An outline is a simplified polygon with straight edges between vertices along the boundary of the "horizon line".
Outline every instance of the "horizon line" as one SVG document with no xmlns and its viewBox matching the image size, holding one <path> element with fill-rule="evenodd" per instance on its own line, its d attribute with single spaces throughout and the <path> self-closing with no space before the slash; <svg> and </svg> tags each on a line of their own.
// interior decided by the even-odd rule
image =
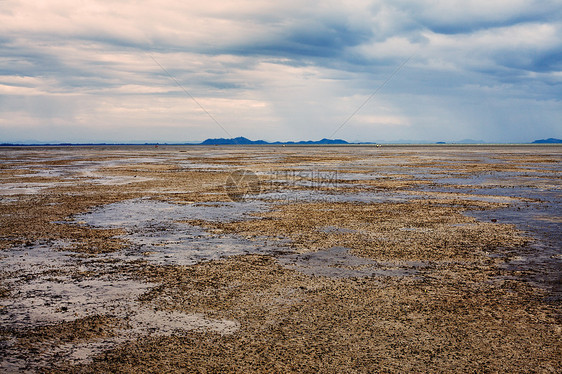
<svg viewBox="0 0 562 374">
<path fill-rule="evenodd" d="M 90 146 L 223 146 L 278 146 L 282 145 L 295 146 L 325 146 L 372 145 L 434 145 L 438 146 L 457 145 L 561 145 L 562 142 L 539 142 L 535 141 L 521 142 L 464 142 L 460 141 L 456 142 L 408 141 L 363 142 L 353 142 L 326 144 L 310 141 L 283 141 L 267 142 L 259 144 L 219 144 L 201 144 L 204 142 L 75 142 L 38 142 L 34 143 L 16 142 L 6 142 L 0 143 L 0 147 L 30 147 L 51 146 L 55 147 Z"/>
</svg>

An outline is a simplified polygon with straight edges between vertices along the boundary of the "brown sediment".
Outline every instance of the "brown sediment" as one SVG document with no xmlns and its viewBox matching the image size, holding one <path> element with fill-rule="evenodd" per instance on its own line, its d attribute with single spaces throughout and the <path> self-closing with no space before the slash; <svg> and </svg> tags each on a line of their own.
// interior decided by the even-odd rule
<svg viewBox="0 0 562 374">
<path fill-rule="evenodd" d="M 409 189 L 415 187 L 432 184 L 430 181 L 407 179 L 401 176 L 401 179 L 395 180 L 392 179 L 388 180 L 368 180 L 350 181 L 350 183 L 354 183 L 367 186 L 371 188 L 382 190 L 396 190 Z M 338 189 L 342 189 L 342 187 L 338 187 Z"/>
<path fill-rule="evenodd" d="M 497 207 L 502 205 L 478 201 L 440 200 L 415 200 L 405 203 L 389 203 L 367 204 L 345 203 L 307 203 L 283 205 L 273 211 L 262 214 L 259 219 L 227 223 L 195 222 L 210 228 L 259 240 L 264 236 L 268 237 L 289 239 L 292 247 L 302 252 L 312 251 L 337 246 L 351 248 L 353 253 L 375 259 L 432 260 L 472 259 L 482 256 L 482 252 L 501 245 L 510 247 L 521 246 L 529 242 L 530 238 L 524 236 L 512 226 L 481 222 L 460 213 L 467 208 Z M 333 226 L 346 229 L 346 232 L 326 232 L 321 229 L 327 226 Z"/>
<path fill-rule="evenodd" d="M 75 249 L 82 251 L 96 253 L 111 251 L 122 248 L 123 244 L 116 236 L 123 232 L 119 230 L 102 230 L 72 225 L 68 225 L 61 222 L 68 216 L 88 209 L 93 206 L 117 201 L 129 197 L 113 193 L 109 187 L 103 191 L 88 191 L 88 195 L 67 195 L 63 194 L 53 195 L 25 196 L 21 197 L 15 202 L 3 203 L 2 210 L 0 232 L 0 248 L 7 248 L 20 245 L 31 246 L 38 241 L 68 240 L 76 243 Z"/>
<path fill-rule="evenodd" d="M 560 173 L 551 167 L 562 160 L 559 148 L 399 148 L 202 148 L 106 148 L 1 151 L 0 186 L 8 186 L 0 197 L 0 257 L 8 256 L 15 250 L 34 251 L 37 246 L 63 250 L 78 257 L 67 267 L 56 265 L 1 270 L 0 316 L 9 314 L 22 290 L 44 282 L 85 286 L 101 279 L 107 283 L 133 279 L 148 283 L 120 314 L 105 313 L 74 317 L 59 312 L 67 320 L 26 326 L 7 321 L 0 332 L 0 346 L 20 350 L 19 360 L 10 367 L 5 353 L 0 353 L 0 368 L 61 372 L 432 372 L 452 371 L 471 372 L 558 372 L 562 366 L 562 326 L 560 301 L 527 280 L 529 270 L 504 267 L 505 253 L 523 253 L 531 242 L 539 240 L 500 220 L 482 222 L 465 214 L 469 210 L 491 211 L 517 204 L 547 204 L 537 198 L 439 191 L 448 185 L 434 181 L 445 176 L 480 176 L 496 172 L 541 172 L 541 180 L 521 176 L 507 176 L 508 186 L 537 186 L 554 191 Z M 264 246 L 264 253 L 234 256 L 188 266 L 159 265 L 147 259 L 127 259 L 125 250 L 133 247 L 126 228 L 93 228 L 75 217 L 106 205 L 134 199 L 162 200 L 175 204 L 229 203 L 224 184 L 229 171 L 241 168 L 264 172 L 261 192 L 275 191 L 324 193 L 343 198 L 360 192 L 396 194 L 401 199 L 364 202 L 341 200 L 268 201 L 268 208 L 234 221 L 204 220 L 198 216 L 186 221 L 219 238 L 239 237 Z M 330 171 L 330 167 L 358 177 L 337 188 L 299 184 L 292 180 L 270 182 L 280 177 L 274 172 L 293 168 Z M 154 326 L 137 335 L 123 333 L 141 310 L 156 319 L 166 315 L 198 316 L 197 329 L 188 326 L 165 334 Z M 338 262 L 322 264 L 345 276 L 303 271 L 309 254 L 329 253 L 333 248 L 350 249 Z M 80 360 L 59 360 L 57 354 L 108 340 L 106 345 Z M 35 183 L 47 185 L 24 193 L 11 187 Z M 559 223 L 559 217 L 543 213 L 537 219 L 546 224 Z M 228 332 L 210 328 L 215 321 L 228 321 Z M 188 166 L 199 164 L 228 166 L 197 171 Z M 94 165 L 84 176 L 78 161 Z M 33 175 L 32 171 L 53 171 L 53 176 Z M 43 300 L 57 307 L 59 301 L 55 298 Z M 28 359 L 39 352 L 43 360 Z"/>
<path fill-rule="evenodd" d="M 217 317 L 234 318 L 240 322 L 241 329 L 233 335 L 220 337 L 216 335 L 188 333 L 170 337 L 149 337 L 129 342 L 97 358 L 90 365 L 68 368 L 68 372 L 133 372 L 147 368 L 158 371 L 306 372 L 439 371 L 483 371 L 522 372 L 532 370 L 555 371 L 560 364 L 559 347 L 560 321 L 556 321 L 556 310 L 543 304 L 537 291 L 519 282 L 504 281 L 494 284 L 483 282 L 478 273 L 483 270 L 470 267 L 454 266 L 432 272 L 432 276 L 422 279 L 336 279 L 321 277 L 307 277 L 281 267 L 270 257 L 246 256 L 180 269 L 147 269 L 149 277 L 162 283 L 161 287 L 145 295 L 143 301 L 164 310 L 203 311 Z"/>
<path fill-rule="evenodd" d="M 58 345 L 68 343 L 72 343 L 85 342 L 93 339 L 111 336 L 115 336 L 118 328 L 126 328 L 126 322 L 117 318 L 109 316 L 101 316 L 95 315 L 66 322 L 62 322 L 52 325 L 42 326 L 18 331 L 14 334 L 17 339 L 16 348 L 23 349 L 34 346 L 40 350 L 42 349 L 36 345 L 43 343 L 47 343 L 53 345 Z"/>
</svg>

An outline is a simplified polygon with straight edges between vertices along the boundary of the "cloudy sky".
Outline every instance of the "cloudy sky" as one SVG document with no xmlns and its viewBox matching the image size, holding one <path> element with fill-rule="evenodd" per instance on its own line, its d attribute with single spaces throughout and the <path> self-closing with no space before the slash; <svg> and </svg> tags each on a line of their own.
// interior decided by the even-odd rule
<svg viewBox="0 0 562 374">
<path fill-rule="evenodd" d="M 97 0 L 0 0 L 0 141 L 129 142 L 142 141 L 181 142 L 216 137 L 245 136 L 252 139 L 291 140 L 341 138 L 351 141 L 452 141 L 469 138 L 491 142 L 525 142 L 548 137 L 562 138 L 562 2 L 558 0 L 352 0 L 345 1 L 269 0 L 202 1 L 150 0 L 121 1 Z"/>
</svg>

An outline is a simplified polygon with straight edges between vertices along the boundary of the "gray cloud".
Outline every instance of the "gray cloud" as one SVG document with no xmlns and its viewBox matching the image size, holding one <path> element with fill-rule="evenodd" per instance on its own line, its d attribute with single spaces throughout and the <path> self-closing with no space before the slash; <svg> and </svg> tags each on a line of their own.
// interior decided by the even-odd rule
<svg viewBox="0 0 562 374">
<path fill-rule="evenodd" d="M 126 141 L 135 127 L 139 136 L 160 141 L 225 136 L 151 59 L 155 58 L 233 134 L 254 138 L 281 139 L 321 138 L 327 136 L 375 90 L 401 62 L 413 54 L 412 61 L 337 135 L 352 140 L 453 140 L 467 137 L 492 141 L 525 141 L 540 137 L 562 137 L 560 102 L 562 95 L 562 5 L 555 1 L 420 1 L 274 2 L 264 1 L 213 2 L 193 4 L 176 1 L 113 2 L 93 1 L 83 4 L 55 0 L 38 6 L 7 0 L 0 11 L 0 141 L 18 141 L 32 129 L 39 136 L 59 136 L 61 141 L 113 140 Z"/>
</svg>

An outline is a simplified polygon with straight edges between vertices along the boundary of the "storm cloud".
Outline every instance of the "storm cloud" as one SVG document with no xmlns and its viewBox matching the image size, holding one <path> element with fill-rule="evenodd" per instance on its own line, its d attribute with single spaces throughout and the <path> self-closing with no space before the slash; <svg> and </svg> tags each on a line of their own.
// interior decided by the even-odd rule
<svg viewBox="0 0 562 374">
<path fill-rule="evenodd" d="M 333 136 L 351 141 L 452 141 L 469 138 L 495 142 L 525 142 L 544 137 L 562 137 L 562 4 L 558 1 L 503 0 L 441 1 L 437 0 L 411 1 L 211 1 L 41 1 L 29 2 L 0 0 L 0 142 L 40 141 L 75 142 L 195 141 L 211 137 L 244 136 L 254 139 L 277 140 L 319 139 L 330 135 L 375 92 L 407 58 L 411 59 Z M 174 82 L 175 78 L 226 130 L 222 129 Z"/>
</svg>

